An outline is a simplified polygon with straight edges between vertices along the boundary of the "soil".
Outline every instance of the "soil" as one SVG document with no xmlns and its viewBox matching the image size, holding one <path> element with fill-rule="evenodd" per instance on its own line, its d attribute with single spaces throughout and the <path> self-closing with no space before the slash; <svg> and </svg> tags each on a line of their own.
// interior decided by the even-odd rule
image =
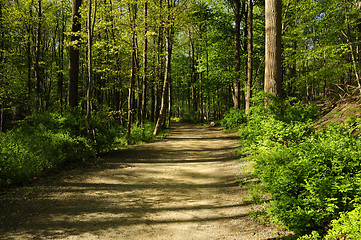
<svg viewBox="0 0 361 240">
<path fill-rule="evenodd" d="M 172 132 L 166 139 L 126 150 L 120 150 L 107 154 L 101 167 L 94 169 L 78 169 L 38 181 L 29 186 L 10 189 L 0 194 L 0 239 L 138 239 L 188 240 L 195 239 L 243 239 L 247 240 L 274 239 L 291 234 L 282 231 L 270 224 L 263 224 L 255 220 L 252 213 L 263 208 L 260 204 L 253 203 L 245 183 L 240 186 L 239 181 L 251 181 L 249 163 L 240 161 L 235 152 L 239 140 L 236 136 L 224 133 L 220 128 L 195 125 L 175 124 Z"/>
</svg>

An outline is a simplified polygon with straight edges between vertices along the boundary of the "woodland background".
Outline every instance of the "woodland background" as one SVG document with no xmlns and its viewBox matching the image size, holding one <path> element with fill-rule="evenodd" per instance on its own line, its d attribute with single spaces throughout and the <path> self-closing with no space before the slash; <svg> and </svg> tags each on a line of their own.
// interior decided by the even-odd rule
<svg viewBox="0 0 361 240">
<path fill-rule="evenodd" d="M 0 0 L 0 133 L 0 185 L 5 186 L 27 182 L 37 176 L 75 164 L 87 164 L 95 161 L 97 154 L 112 149 L 151 140 L 175 120 L 197 123 L 219 121 L 227 128 L 237 129 L 242 139 L 241 155 L 255 162 L 255 174 L 261 179 L 256 191 L 263 191 L 268 197 L 255 195 L 255 200 L 265 202 L 269 214 L 259 213 L 258 217 L 276 222 L 292 230 L 297 234 L 312 234 L 301 239 L 356 239 L 360 234 L 360 200 L 361 180 L 360 151 L 361 143 L 358 136 L 360 127 L 358 102 L 361 91 L 360 77 L 361 45 L 361 21 L 360 2 L 356 0 L 232 0 L 153 0 L 72 0 Z M 277 82 L 270 89 L 266 70 L 270 63 L 266 53 L 267 19 L 272 17 L 264 7 L 271 3 L 278 8 L 279 34 L 280 41 L 276 47 L 279 54 Z M 318 126 L 315 122 L 341 102 L 353 103 L 342 123 Z"/>
</svg>

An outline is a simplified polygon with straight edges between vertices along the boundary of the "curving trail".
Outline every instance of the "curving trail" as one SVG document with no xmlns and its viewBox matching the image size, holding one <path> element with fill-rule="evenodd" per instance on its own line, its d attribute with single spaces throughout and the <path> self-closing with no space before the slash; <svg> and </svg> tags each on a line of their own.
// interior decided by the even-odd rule
<svg viewBox="0 0 361 240">
<path fill-rule="evenodd" d="M 273 227 L 255 222 L 248 213 L 261 207 L 252 203 L 245 187 L 239 187 L 235 179 L 243 175 L 248 167 L 247 163 L 239 163 L 234 152 L 237 146 L 237 137 L 224 133 L 219 129 L 192 125 L 176 124 L 171 135 L 166 139 L 127 150 L 114 152 L 106 155 L 106 163 L 99 169 L 73 170 L 62 176 L 56 176 L 51 180 L 42 180 L 29 187 L 13 189 L 0 195 L 0 239 L 121 239 L 133 239 L 137 240 L 156 239 L 170 240 L 213 239 L 274 239 L 284 234 Z"/>
</svg>

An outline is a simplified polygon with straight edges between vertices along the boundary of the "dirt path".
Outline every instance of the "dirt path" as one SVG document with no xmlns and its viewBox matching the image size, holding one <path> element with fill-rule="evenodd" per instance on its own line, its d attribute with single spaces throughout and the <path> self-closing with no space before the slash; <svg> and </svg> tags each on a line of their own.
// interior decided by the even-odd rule
<svg viewBox="0 0 361 240">
<path fill-rule="evenodd" d="M 19 188 L 2 194 L 0 202 L 0 239 L 134 239 L 138 240 L 157 239 L 171 240 L 180 239 L 188 240 L 195 239 L 243 239 L 247 240 L 258 239 L 272 239 L 281 235 L 274 227 L 258 224 L 248 214 L 259 206 L 252 204 L 245 188 L 240 188 L 235 180 L 242 175 L 241 168 L 245 168 L 246 164 L 238 164 L 234 151 L 237 146 L 236 136 L 227 135 L 218 129 L 191 125 L 177 125 L 168 139 L 144 145 L 135 149 L 115 152 L 107 156 L 107 163 L 99 169 L 91 170 L 75 170 L 56 180 L 42 181 L 30 187 Z"/>
</svg>

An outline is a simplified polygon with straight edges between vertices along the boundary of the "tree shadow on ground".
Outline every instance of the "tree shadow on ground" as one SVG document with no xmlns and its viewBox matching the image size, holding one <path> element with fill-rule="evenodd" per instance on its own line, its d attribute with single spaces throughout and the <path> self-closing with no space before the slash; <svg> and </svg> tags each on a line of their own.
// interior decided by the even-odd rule
<svg viewBox="0 0 361 240">
<path fill-rule="evenodd" d="M 206 145 L 203 137 L 189 138 L 184 136 L 182 129 L 179 133 L 181 139 L 174 138 L 133 149 L 115 152 L 105 155 L 106 160 L 102 166 L 98 169 L 71 172 L 61 178 L 55 178 L 51 181 L 39 181 L 30 186 L 16 189 L 12 192 L 0 196 L 0 238 L 5 240 L 22 239 L 62 239 L 82 236 L 86 234 L 101 236 L 115 229 L 119 232 L 129 231 L 135 234 L 140 231 L 170 224 L 176 225 L 183 224 L 210 224 L 227 222 L 226 226 L 230 228 L 229 223 L 238 220 L 242 221 L 249 218 L 249 212 L 239 210 L 255 205 L 249 201 L 238 202 L 232 196 L 235 192 L 239 193 L 239 188 L 234 175 L 224 166 L 233 165 L 238 159 L 234 153 L 236 142 L 233 138 L 224 137 L 219 134 L 215 135 L 206 134 L 207 139 L 218 139 L 216 143 Z M 185 126 L 193 131 L 198 131 L 196 135 L 202 135 L 200 127 L 192 128 Z M 233 225 L 232 229 L 238 229 L 239 225 Z"/>
</svg>

